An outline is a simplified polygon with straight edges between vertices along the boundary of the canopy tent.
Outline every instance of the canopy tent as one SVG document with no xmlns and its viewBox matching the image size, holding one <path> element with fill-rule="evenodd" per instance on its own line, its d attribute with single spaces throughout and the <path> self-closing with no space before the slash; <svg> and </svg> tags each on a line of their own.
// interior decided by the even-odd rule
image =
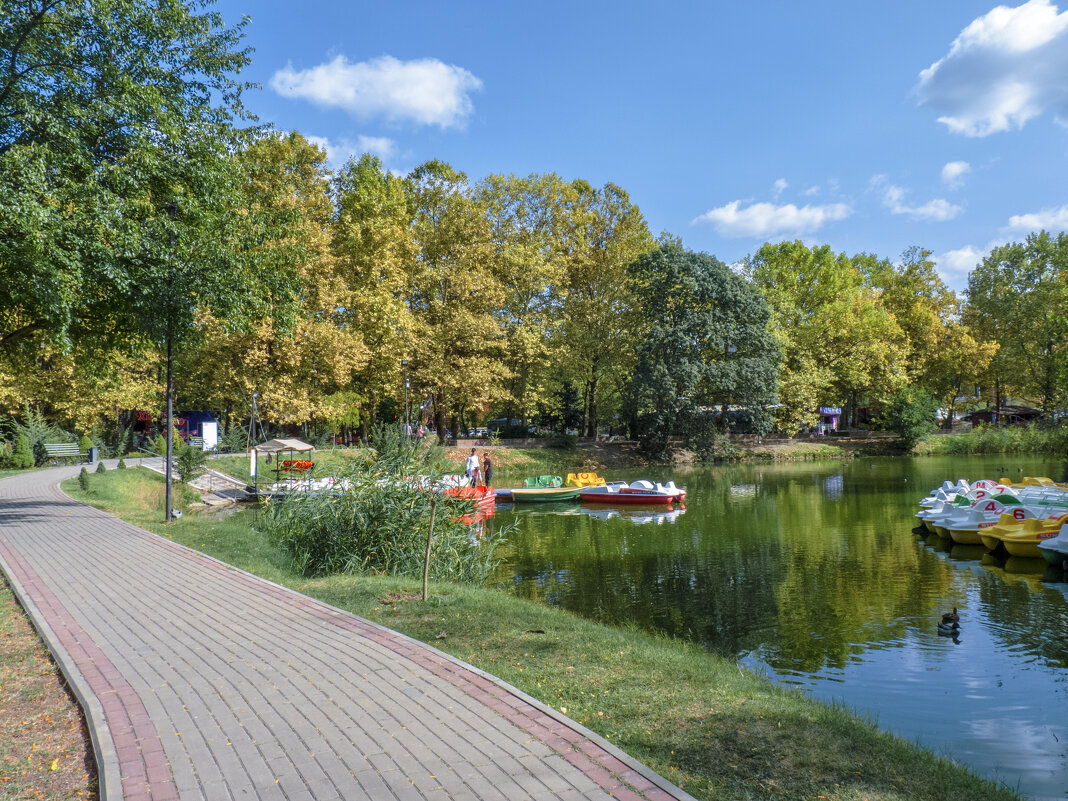
<svg viewBox="0 0 1068 801">
<path fill-rule="evenodd" d="M 314 467 L 311 461 L 297 465 L 292 462 L 292 454 L 309 452 L 314 450 L 314 446 L 297 439 L 272 439 L 262 444 L 254 446 L 250 451 L 250 474 L 255 484 L 258 479 L 258 457 L 265 454 L 269 463 L 272 455 L 275 455 L 275 482 L 278 483 L 279 475 L 282 470 L 289 472 L 292 467 L 301 473 Z M 283 463 L 281 455 L 284 452 L 290 454 L 290 461 Z"/>
<path fill-rule="evenodd" d="M 284 451 L 301 452 L 308 452 L 314 450 L 314 446 L 297 439 L 272 439 L 262 444 L 254 446 L 254 450 L 262 454 L 271 454 Z"/>
</svg>

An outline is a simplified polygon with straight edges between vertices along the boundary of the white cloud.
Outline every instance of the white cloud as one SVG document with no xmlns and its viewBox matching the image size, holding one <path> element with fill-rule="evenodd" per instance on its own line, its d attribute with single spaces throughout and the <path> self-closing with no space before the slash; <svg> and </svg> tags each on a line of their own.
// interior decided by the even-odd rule
<svg viewBox="0 0 1068 801">
<path fill-rule="evenodd" d="M 357 158 L 364 153 L 371 153 L 378 156 L 383 162 L 389 162 L 396 152 L 396 143 L 392 139 L 385 137 L 373 137 L 361 135 L 355 140 L 344 138 L 332 143 L 327 137 L 307 136 L 308 140 L 321 148 L 326 152 L 328 165 L 335 169 L 341 166 L 351 158 Z"/>
<path fill-rule="evenodd" d="M 954 41 L 948 54 L 921 72 L 916 91 L 920 105 L 943 113 L 938 119 L 953 132 L 969 136 L 984 136 L 1022 126 L 1030 119 L 1050 109 L 1061 119 L 1068 118 L 1068 82 L 1063 79 L 1068 70 L 1068 11 L 1063 13 L 1049 0 L 1030 0 L 1015 8 L 999 6 L 970 23 Z"/>
<path fill-rule="evenodd" d="M 365 62 L 351 63 L 342 55 L 332 61 L 306 70 L 295 70 L 289 65 L 272 76 L 269 86 L 284 97 L 307 99 L 323 107 L 339 107 L 360 118 L 381 118 L 397 122 L 405 121 L 423 125 L 436 125 L 442 128 L 461 127 L 474 109 L 470 94 L 482 88 L 482 82 L 468 70 L 433 59 L 426 59 L 403 62 L 391 56 L 384 56 Z"/>
<path fill-rule="evenodd" d="M 954 161 L 946 164 L 941 171 L 941 179 L 949 188 L 954 189 L 960 188 L 963 184 L 963 176 L 971 171 L 971 167 L 969 163 L 964 161 Z"/>
<path fill-rule="evenodd" d="M 789 185 L 787 181 L 783 178 L 779 178 L 774 182 L 773 189 L 773 196 L 776 200 Z"/>
<path fill-rule="evenodd" d="M 940 275 L 949 287 L 955 290 L 963 290 L 967 285 L 967 279 L 970 273 L 997 247 L 1007 244 L 1008 239 L 1003 237 L 991 239 L 983 248 L 967 245 L 959 249 L 947 251 L 932 258 Z"/>
<path fill-rule="evenodd" d="M 934 199 L 918 206 L 911 206 L 904 203 L 907 190 L 890 183 L 886 175 L 875 175 L 869 183 L 869 188 L 882 193 L 884 206 L 888 208 L 892 214 L 904 214 L 915 220 L 944 222 L 955 218 L 961 211 L 963 207 L 950 203 L 943 199 Z"/>
<path fill-rule="evenodd" d="M 802 191 L 802 196 L 813 196 L 820 193 L 821 189 L 819 185 L 814 185 Z"/>
<path fill-rule="evenodd" d="M 986 253 L 969 245 L 962 248 L 948 251 L 934 258 L 939 273 L 949 286 L 959 285 L 966 279 L 968 274 L 982 261 Z"/>
<path fill-rule="evenodd" d="M 740 209 L 741 201 L 736 200 L 720 207 L 712 209 L 694 219 L 691 224 L 707 224 L 713 226 L 720 235 L 731 237 L 763 237 L 786 233 L 799 233 L 816 231 L 827 222 L 844 219 L 852 213 L 852 209 L 846 204 L 834 204 L 819 206 L 806 205 L 800 208 L 792 204 L 778 205 L 767 203 L 755 203 Z"/>
<path fill-rule="evenodd" d="M 1068 231 L 1068 204 L 1059 208 L 1047 209 L 1034 213 L 1018 215 L 1014 215 L 1010 218 L 1007 228 L 1013 230 L 1030 232 L 1044 230 L 1056 233 L 1063 231 Z"/>
<path fill-rule="evenodd" d="M 392 139 L 385 137 L 375 137 L 360 135 L 357 140 L 357 144 L 358 148 L 361 153 L 367 152 L 379 156 L 384 162 L 389 161 L 395 153 L 396 149 L 395 143 Z"/>
</svg>

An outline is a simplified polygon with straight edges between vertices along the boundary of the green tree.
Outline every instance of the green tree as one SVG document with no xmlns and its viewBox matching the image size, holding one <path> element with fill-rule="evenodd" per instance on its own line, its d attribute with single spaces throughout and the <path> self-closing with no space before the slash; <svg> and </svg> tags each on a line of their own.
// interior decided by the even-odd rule
<svg viewBox="0 0 1068 801">
<path fill-rule="evenodd" d="M 197 13 L 178 1 L 164 7 L 141 0 L 110 0 L 88 3 L 65 0 L 11 0 L 0 15 L 0 339 L 0 349 L 9 350 L 37 333 L 64 344 L 83 336 L 96 338 L 119 332 L 115 323 L 124 321 L 124 300 L 159 293 L 162 283 L 149 282 L 140 262 L 167 242 L 170 225 L 158 221 L 165 203 L 178 202 L 186 218 L 201 211 L 188 197 L 177 197 L 182 188 L 191 188 L 205 160 L 213 164 L 233 141 L 231 121 L 240 113 L 241 84 L 233 77 L 248 61 L 247 51 L 238 48 L 241 27 L 225 28 L 217 12 Z M 214 198 L 220 185 L 212 177 L 209 197 Z"/>
<path fill-rule="evenodd" d="M 600 419 L 610 417 L 619 406 L 624 388 L 634 364 L 634 345 L 644 324 L 638 314 L 625 269 L 633 260 L 655 246 L 644 217 L 623 189 L 610 183 L 599 190 L 579 179 L 571 184 L 567 196 L 564 241 L 565 271 L 562 290 L 563 296 L 559 379 L 569 381 L 581 390 L 584 402 L 585 436 L 595 436 Z"/>
<path fill-rule="evenodd" d="M 347 163 L 339 172 L 332 185 L 337 209 L 333 230 L 333 252 L 338 276 L 345 286 L 344 302 L 336 301 L 338 327 L 359 338 L 359 346 L 364 356 L 356 367 L 351 381 L 326 398 L 329 417 L 359 423 L 365 437 L 374 412 L 385 398 L 394 397 L 402 382 L 400 361 L 409 355 L 414 323 L 409 303 L 415 281 L 417 245 L 413 225 L 413 215 L 403 180 L 389 173 L 378 158 L 366 153 L 358 160 Z"/>
<path fill-rule="evenodd" d="M 12 466 L 17 469 L 27 469 L 35 466 L 35 459 L 30 444 L 29 439 L 23 432 L 16 435 L 14 451 L 11 458 Z"/>
<path fill-rule="evenodd" d="M 464 410 L 480 409 L 506 397 L 504 382 L 508 373 L 501 360 L 502 330 L 499 314 L 506 292 L 493 270 L 494 249 L 490 237 L 488 219 L 471 191 L 466 175 L 441 162 L 431 161 L 416 168 L 408 178 L 409 192 L 415 211 L 415 232 L 419 249 L 417 278 L 412 287 L 411 310 L 417 322 L 411 344 L 414 396 L 432 395 L 439 437 L 444 437 L 446 422 L 455 431 Z"/>
<path fill-rule="evenodd" d="M 509 419 L 521 419 L 524 429 L 532 411 L 550 398 L 554 363 L 558 357 L 564 266 L 563 240 L 566 217 L 567 186 L 555 173 L 524 177 L 491 175 L 478 184 L 477 198 L 487 216 L 493 248 L 493 271 L 507 291 L 501 311 L 502 327 L 508 346 L 502 353 L 504 365 L 508 372 L 507 385 L 509 395 L 504 416 Z"/>
<path fill-rule="evenodd" d="M 250 250 L 248 258 L 266 269 L 293 270 L 299 287 L 295 319 L 270 315 L 240 330 L 206 309 L 198 318 L 199 336 L 181 357 L 180 376 L 184 398 L 192 405 L 222 410 L 226 418 L 243 411 L 249 398 L 256 392 L 262 417 L 278 423 L 299 423 L 329 415 L 329 395 L 349 386 L 358 367 L 366 363 L 369 356 L 360 333 L 350 322 L 353 292 L 332 251 L 333 208 L 324 152 L 297 133 L 263 136 L 239 155 L 249 179 L 243 183 L 245 204 L 260 221 L 264 235 Z"/>
<path fill-rule="evenodd" d="M 217 12 L 198 13 L 180 1 L 161 6 L 141 0 L 108 0 L 89 4 L 53 0 L 19 0 L 6 6 L 0 27 L 0 203 L 5 209 L 0 243 L 0 345 L 6 350 L 38 333 L 63 344 L 83 337 L 141 348 L 147 342 L 165 353 L 168 418 L 173 403 L 173 352 L 197 333 L 196 320 L 207 309 L 226 325 L 239 329 L 269 310 L 278 317 L 293 284 L 289 269 L 248 258 L 255 243 L 292 220 L 260 214 L 244 203 L 239 189 L 250 176 L 238 154 L 250 133 L 235 126 L 244 115 L 237 73 L 249 62 L 248 52 L 240 47 L 241 29 L 225 27 Z M 166 517 L 171 510 L 168 458 Z"/>
<path fill-rule="evenodd" d="M 194 447 L 183 442 L 177 449 L 176 468 L 182 482 L 187 484 L 203 474 L 207 468 L 207 452 L 200 448 Z"/>
<path fill-rule="evenodd" d="M 1046 414 L 1065 403 L 1065 379 L 1068 368 L 1068 323 L 1064 311 L 1068 293 L 1068 233 L 1054 237 L 1045 231 L 1029 235 L 1025 241 L 995 247 L 969 277 L 964 319 L 985 338 L 996 341 L 1001 346 L 990 363 L 988 378 L 994 385 L 996 409 L 1000 407 L 1006 395 L 1013 392 L 1035 397 Z"/>
<path fill-rule="evenodd" d="M 906 386 L 896 392 L 884 409 L 882 420 L 884 427 L 898 434 L 905 449 L 910 450 L 936 428 L 934 420 L 937 403 L 933 397 L 921 389 Z"/>
<path fill-rule="evenodd" d="M 879 401 L 886 398 L 905 382 L 906 346 L 904 334 L 891 314 L 881 304 L 878 290 L 866 284 L 864 273 L 857 267 L 865 258 L 833 253 L 828 246 L 810 248 L 799 241 L 764 245 L 746 263 L 745 272 L 764 295 L 772 311 L 774 331 L 784 353 L 779 378 L 781 405 L 777 412 L 777 426 L 790 435 L 816 423 L 819 405 L 847 406 L 854 420 L 860 399 Z"/>
<path fill-rule="evenodd" d="M 707 439 L 707 432 L 716 425 L 715 411 L 719 410 L 718 424 L 722 432 L 731 429 L 734 413 L 743 410 L 761 427 L 768 407 L 775 404 L 779 349 L 769 330 L 770 313 L 762 297 L 746 280 L 709 255 L 686 251 L 676 244 L 665 244 L 635 260 L 627 270 L 643 317 L 652 323 L 637 348 L 637 365 L 627 393 L 629 410 L 636 424 L 638 438 L 649 451 L 664 452 L 670 435 L 681 434 L 692 444 Z"/>
<path fill-rule="evenodd" d="M 955 293 L 942 282 L 928 251 L 914 247 L 905 251 L 899 264 L 869 256 L 856 257 L 873 288 L 879 290 L 881 304 L 892 316 L 905 335 L 907 346 L 906 374 L 909 385 L 925 389 L 952 413 L 955 401 L 966 384 L 974 384 L 986 370 L 997 348 L 997 343 L 977 340 L 968 325 L 962 322 L 960 303 Z M 950 415 L 946 423 L 953 423 Z"/>
</svg>

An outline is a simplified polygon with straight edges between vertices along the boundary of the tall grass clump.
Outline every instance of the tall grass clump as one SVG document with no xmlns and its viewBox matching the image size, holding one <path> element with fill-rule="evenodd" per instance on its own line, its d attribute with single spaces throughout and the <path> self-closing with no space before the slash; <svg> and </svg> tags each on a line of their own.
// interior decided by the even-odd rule
<svg viewBox="0 0 1068 801">
<path fill-rule="evenodd" d="M 1058 455 L 1068 455 L 1068 426 L 1049 427 L 1031 424 L 1027 426 L 980 426 L 964 434 L 939 436 L 929 439 L 920 445 L 917 450 L 924 453 L 958 455 L 1008 453 L 1046 453 Z"/>
<path fill-rule="evenodd" d="M 436 581 L 484 583 L 495 569 L 494 549 L 500 535 L 477 538 L 473 526 L 465 525 L 458 518 L 473 511 L 471 504 L 440 492 L 446 463 L 441 448 L 420 446 L 405 439 L 399 429 L 382 427 L 374 430 L 371 447 L 335 471 L 333 489 L 322 492 L 298 492 L 270 501 L 258 525 L 275 539 L 300 573 L 306 576 L 364 572 L 421 578 L 433 501 L 437 504 L 430 555 L 430 577 Z"/>
</svg>

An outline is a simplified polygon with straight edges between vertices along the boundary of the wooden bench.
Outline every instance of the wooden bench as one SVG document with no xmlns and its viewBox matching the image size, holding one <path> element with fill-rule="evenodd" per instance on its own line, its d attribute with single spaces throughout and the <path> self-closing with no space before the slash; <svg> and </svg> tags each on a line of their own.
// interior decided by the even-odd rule
<svg viewBox="0 0 1068 801">
<path fill-rule="evenodd" d="M 76 457 L 83 460 L 87 459 L 88 454 L 80 450 L 79 443 L 44 443 L 43 445 L 49 460 L 71 458 Z"/>
</svg>

